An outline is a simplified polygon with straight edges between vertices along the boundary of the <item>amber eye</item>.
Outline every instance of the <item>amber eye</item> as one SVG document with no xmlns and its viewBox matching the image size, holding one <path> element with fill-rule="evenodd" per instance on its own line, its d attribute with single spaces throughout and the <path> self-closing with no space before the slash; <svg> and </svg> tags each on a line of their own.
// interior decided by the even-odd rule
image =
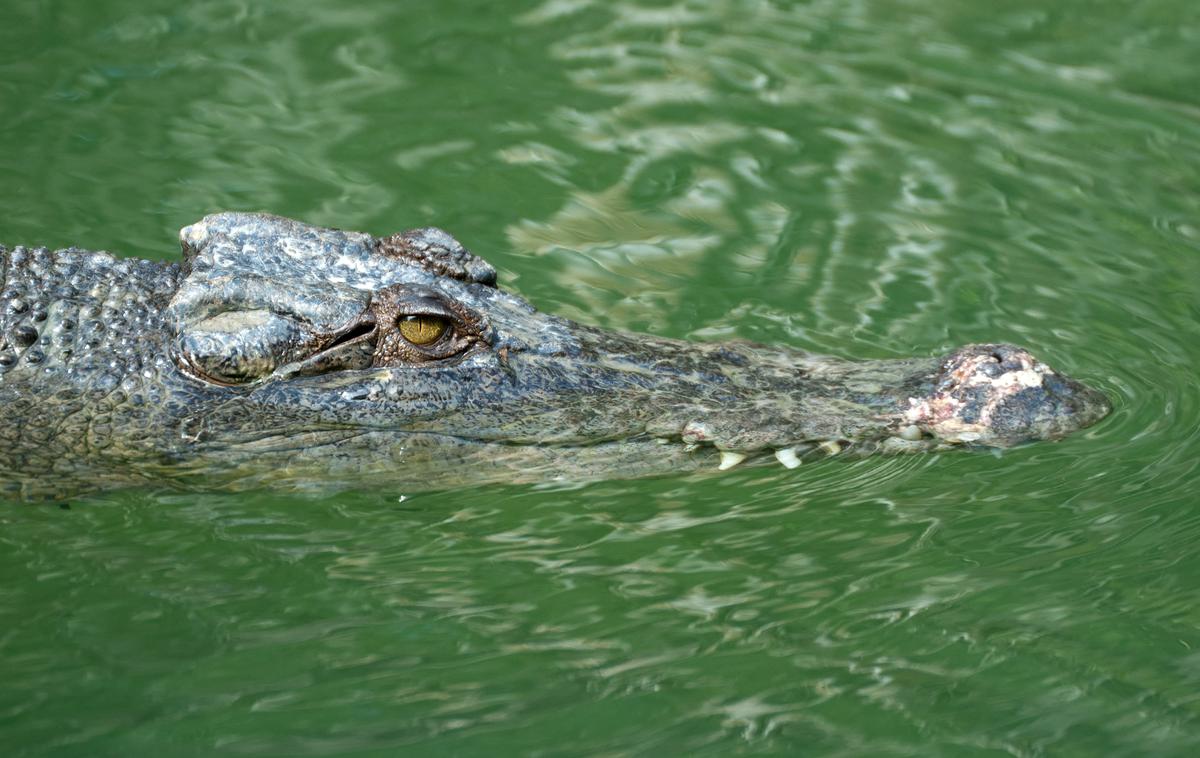
<svg viewBox="0 0 1200 758">
<path fill-rule="evenodd" d="M 409 342 L 418 346 L 426 346 L 434 344 L 442 338 L 450 329 L 450 320 L 441 316 L 425 315 L 408 315 L 401 318 L 398 323 L 400 334 Z"/>
</svg>

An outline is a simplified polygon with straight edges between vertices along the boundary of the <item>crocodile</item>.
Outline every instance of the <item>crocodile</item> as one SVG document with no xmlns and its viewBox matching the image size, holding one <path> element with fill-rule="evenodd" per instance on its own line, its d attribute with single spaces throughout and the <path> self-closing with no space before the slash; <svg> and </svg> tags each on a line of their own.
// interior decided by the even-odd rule
<svg viewBox="0 0 1200 758">
<path fill-rule="evenodd" d="M 1111 409 L 1105 395 L 1055 371 L 1024 349 L 1006 344 L 971 344 L 937 357 L 851 360 L 743 342 L 701 343 L 600 329 L 538 311 L 525 300 L 497 286 L 496 269 L 438 228 L 421 228 L 383 237 L 316 226 L 268 214 L 224 212 L 181 229 L 182 262 L 157 262 L 77 249 L 0 248 L 0 495 L 13 499 L 61 498 L 112 488 L 157 485 L 191 491 L 269 488 L 306 493 L 350 489 L 416 491 L 501 482 L 579 481 L 635 477 L 767 463 L 793 468 L 805 461 L 840 454 L 909 453 L 959 447 L 1008 447 L 1033 440 L 1057 439 L 1101 420 Z"/>
</svg>

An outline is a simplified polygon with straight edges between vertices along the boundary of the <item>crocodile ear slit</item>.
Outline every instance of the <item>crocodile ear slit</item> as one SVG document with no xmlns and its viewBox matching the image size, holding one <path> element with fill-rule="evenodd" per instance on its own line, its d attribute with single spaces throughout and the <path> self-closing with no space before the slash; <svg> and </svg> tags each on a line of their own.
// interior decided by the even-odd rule
<svg viewBox="0 0 1200 758">
<path fill-rule="evenodd" d="M 282 377 L 308 376 L 329 373 L 337 371 L 369 368 L 373 363 L 378 333 L 377 325 L 373 319 L 367 318 L 357 321 L 335 337 L 333 341 L 312 355 L 283 369 L 278 373 Z"/>
<path fill-rule="evenodd" d="M 369 368 L 373 362 L 379 332 L 377 322 L 369 308 L 362 315 L 333 336 L 332 340 L 315 353 L 298 363 L 296 374 L 309 375 L 334 371 Z"/>
<path fill-rule="evenodd" d="M 364 318 L 358 320 L 341 333 L 335 337 L 333 341 L 323 348 L 321 352 L 326 352 L 363 339 L 371 336 L 376 330 L 377 326 L 374 319 L 368 313 Z"/>
</svg>

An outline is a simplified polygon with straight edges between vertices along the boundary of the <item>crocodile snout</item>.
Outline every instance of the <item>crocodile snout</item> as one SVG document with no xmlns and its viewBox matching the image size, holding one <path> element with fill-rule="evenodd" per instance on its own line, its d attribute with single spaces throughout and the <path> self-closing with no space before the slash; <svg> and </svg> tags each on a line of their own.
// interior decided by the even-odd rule
<svg viewBox="0 0 1200 758">
<path fill-rule="evenodd" d="M 942 441 L 1006 447 L 1033 440 L 1056 439 L 1095 423 L 1109 413 L 1111 406 L 1103 394 L 1056 372 L 1024 349 L 1007 344 L 983 344 L 964 347 L 950 354 L 942 363 L 929 397 L 911 399 L 906 419 Z"/>
</svg>

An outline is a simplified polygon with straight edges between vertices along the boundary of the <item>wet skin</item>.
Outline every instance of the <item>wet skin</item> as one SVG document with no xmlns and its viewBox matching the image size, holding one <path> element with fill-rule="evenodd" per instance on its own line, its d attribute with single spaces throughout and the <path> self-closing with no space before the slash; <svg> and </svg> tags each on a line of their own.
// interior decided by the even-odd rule
<svg viewBox="0 0 1200 758">
<path fill-rule="evenodd" d="M 29 499 L 152 482 L 193 489 L 268 487 L 315 491 L 387 488 L 400 492 L 482 483 L 615 478 L 732 467 L 746 460 L 795 467 L 808 457 L 839 453 L 886 454 L 968 446 L 1006 447 L 1029 441 L 1060 438 L 1104 418 L 1110 407 L 1104 395 L 1054 371 L 1020 348 L 999 344 L 969 345 L 937 358 L 849 361 L 783 348 L 740 343 L 704 344 L 600 330 L 537 311 L 521 298 L 497 287 L 494 269 L 439 229 L 421 229 L 381 238 L 259 214 L 222 213 L 181 229 L 184 262 L 164 264 L 78 250 L 0 249 L 0 399 L 7 421 L 0 429 L 0 492 Z"/>
</svg>

